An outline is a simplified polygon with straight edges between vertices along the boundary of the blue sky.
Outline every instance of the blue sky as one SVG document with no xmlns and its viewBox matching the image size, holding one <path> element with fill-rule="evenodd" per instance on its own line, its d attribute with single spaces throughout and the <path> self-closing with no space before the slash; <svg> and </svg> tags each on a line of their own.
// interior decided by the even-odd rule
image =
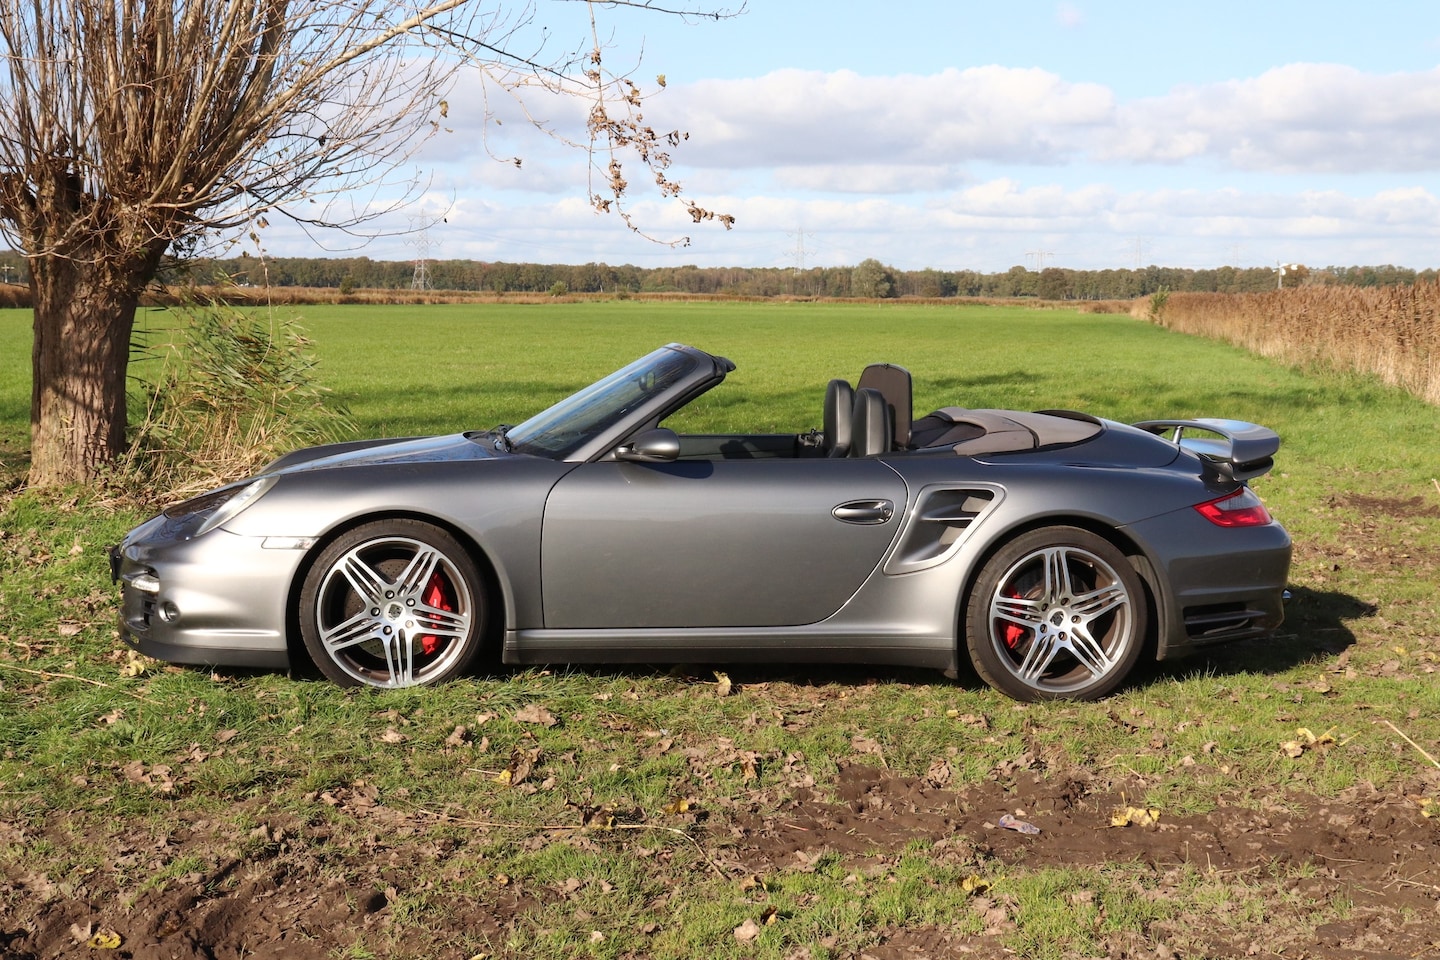
<svg viewBox="0 0 1440 960">
<path fill-rule="evenodd" d="M 1070 1 L 1061 3 L 752 0 L 743 16 L 702 23 L 629 10 L 598 10 L 609 67 L 629 66 L 649 93 L 644 116 L 658 128 L 687 129 L 691 138 L 675 150 L 674 176 L 698 203 L 736 216 L 735 230 L 689 223 L 682 211 L 639 188 L 640 170 L 631 169 L 631 213 L 655 237 L 691 237 L 687 248 L 645 241 L 587 205 L 585 155 L 537 133 L 491 88 L 489 124 L 479 78 L 463 74 L 450 98 L 449 130 L 425 145 L 418 158 L 432 185 L 406 214 L 446 214 L 427 234 L 432 257 L 490 260 L 756 266 L 849 265 L 871 256 L 900 268 L 1003 270 L 1016 264 L 1098 269 L 1153 263 L 1185 267 L 1360 264 L 1440 266 L 1440 3 L 1222 2 L 1172 4 Z M 535 13 L 556 52 L 585 41 L 584 4 L 539 0 Z M 532 95 L 528 105 L 562 135 L 582 136 L 577 106 Z M 264 239 L 271 254 L 315 255 L 324 251 L 278 226 Z M 355 252 L 382 259 L 409 259 L 415 248 L 392 236 Z M 522 156 L 520 168 L 493 157 Z"/>
</svg>

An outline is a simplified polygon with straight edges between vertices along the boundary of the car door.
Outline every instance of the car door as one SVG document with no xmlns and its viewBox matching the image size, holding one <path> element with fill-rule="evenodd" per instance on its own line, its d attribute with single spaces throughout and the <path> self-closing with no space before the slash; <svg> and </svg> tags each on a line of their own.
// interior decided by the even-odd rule
<svg viewBox="0 0 1440 960">
<path fill-rule="evenodd" d="M 581 465 L 562 478 L 551 491 L 545 509 L 541 552 L 543 601 L 546 628 L 662 628 L 796 625 L 821 621 L 839 609 L 875 569 L 901 524 L 907 488 L 894 471 L 876 459 L 758 459 L 662 463 L 600 462 Z"/>
</svg>

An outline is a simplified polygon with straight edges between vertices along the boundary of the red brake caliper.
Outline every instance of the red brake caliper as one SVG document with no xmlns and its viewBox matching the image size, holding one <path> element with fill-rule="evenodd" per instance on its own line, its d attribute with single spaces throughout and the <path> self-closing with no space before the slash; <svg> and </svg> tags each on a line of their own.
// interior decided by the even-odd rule
<svg viewBox="0 0 1440 960">
<path fill-rule="evenodd" d="M 454 608 L 447 598 L 442 579 L 438 572 L 432 575 L 422 596 L 422 602 L 431 607 L 447 612 L 453 612 Z M 429 655 L 434 654 L 438 648 L 440 641 L 439 637 L 427 634 L 420 637 L 423 654 Z"/>
<path fill-rule="evenodd" d="M 1004 630 L 1004 642 L 1009 649 L 1015 649 L 1021 639 L 1026 634 L 1026 629 L 1014 623 L 1006 623 Z M 1023 594 L 1013 588 L 1010 595 L 1012 599 L 1023 599 Z"/>
</svg>

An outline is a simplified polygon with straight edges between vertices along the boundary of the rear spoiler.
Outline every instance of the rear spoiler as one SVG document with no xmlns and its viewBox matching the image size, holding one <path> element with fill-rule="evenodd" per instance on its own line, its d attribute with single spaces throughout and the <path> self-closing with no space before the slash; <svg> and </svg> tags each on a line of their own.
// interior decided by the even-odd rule
<svg viewBox="0 0 1440 960">
<path fill-rule="evenodd" d="M 1195 453 L 1211 464 L 1223 474 L 1236 481 L 1244 482 L 1267 473 L 1273 467 L 1273 457 L 1280 447 L 1280 437 L 1268 428 L 1247 422 L 1223 419 L 1201 418 L 1190 420 L 1152 420 L 1133 424 L 1138 428 L 1156 435 L 1170 432 L 1170 441 L 1182 448 Z M 1185 437 L 1186 430 L 1196 430 L 1219 436 L 1223 439 Z"/>
</svg>

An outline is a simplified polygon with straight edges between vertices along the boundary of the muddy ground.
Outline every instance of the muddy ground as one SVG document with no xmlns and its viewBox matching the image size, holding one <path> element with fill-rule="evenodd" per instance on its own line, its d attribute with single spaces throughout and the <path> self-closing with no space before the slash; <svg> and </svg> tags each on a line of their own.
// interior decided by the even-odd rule
<svg viewBox="0 0 1440 960">
<path fill-rule="evenodd" d="M 804 868 L 829 851 L 864 877 L 918 841 L 939 859 L 981 864 L 990 876 L 1006 869 L 1133 864 L 1138 871 L 1137 896 L 1160 897 L 1199 874 L 1214 882 L 1238 881 L 1266 907 L 1255 923 L 1188 915 L 1106 943 L 1115 958 L 1290 957 L 1317 960 L 1440 957 L 1440 823 L 1424 816 L 1414 796 L 1355 789 L 1333 802 L 1291 797 L 1266 809 L 1222 807 L 1202 816 L 1162 816 L 1158 823 L 1114 827 L 1111 820 L 1133 794 L 1077 776 L 1019 770 L 1013 778 L 952 791 L 936 786 L 933 779 L 894 777 L 881 768 L 847 765 L 826 795 L 801 788 L 778 812 L 709 817 L 691 831 L 717 865 L 736 878 Z M 180 825 L 168 835 L 98 840 L 111 864 L 142 866 L 159 845 L 168 861 L 190 852 L 210 867 L 141 893 L 128 909 L 118 910 L 114 872 L 98 871 L 81 884 L 57 884 L 12 864 L 0 886 L 24 893 L 22 914 L 0 919 L 0 956 L 14 960 L 79 956 L 166 960 L 314 960 L 339 955 L 365 930 L 380 932 L 393 921 L 387 894 L 360 892 L 404 886 L 407 863 L 440 861 L 456 851 L 425 838 L 434 821 L 423 814 L 390 808 L 361 791 L 332 799 L 373 823 L 386 839 L 361 862 L 338 863 L 325 827 L 271 819 L 266 854 L 243 862 L 213 862 L 210 851 L 225 847 L 219 822 L 200 820 Z M 941 927 L 884 930 L 860 955 L 878 960 L 1013 956 L 1002 946 L 1016 905 L 981 888 L 969 902 L 985 921 L 985 933 L 969 937 Z M 495 890 L 486 902 L 456 903 L 457 921 L 499 943 L 510 929 L 523 928 L 535 903 L 565 897 L 565 890 L 525 890 L 517 884 Z M 1352 904 L 1341 921 L 1317 923 L 1312 916 L 1337 897 Z M 998 826 L 1006 813 L 1041 828 L 1036 836 Z M 0 845 L 35 841 L 0 823 Z M 1091 893 L 1075 889 L 1066 895 L 1080 903 Z M 97 938 L 118 933 L 118 947 Z M 348 889 L 333 877 L 351 876 Z"/>
<path fill-rule="evenodd" d="M 1333 800 L 1288 795 L 1257 805 L 1252 795 L 1193 817 L 1164 812 L 1157 823 L 1111 824 L 1145 787 L 1093 779 L 1085 771 L 1033 770 L 1021 766 L 978 785 L 948 790 L 945 776 L 902 778 L 875 766 L 845 765 L 835 783 L 797 790 L 776 809 L 714 811 L 689 829 L 714 865 L 742 884 L 747 876 L 808 869 L 829 852 L 864 878 L 920 843 L 939 861 L 982 865 L 986 876 L 1022 869 L 1131 865 L 1138 877 L 1135 896 L 1163 898 L 1197 881 L 1233 886 L 1238 896 L 1211 915 L 1187 914 L 1105 942 L 1109 957 L 1124 960 L 1185 960 L 1274 957 L 1302 960 L 1411 960 L 1440 957 L 1440 809 L 1425 817 L 1421 798 L 1440 796 L 1440 770 L 1425 769 L 1414 782 L 1385 791 L 1358 787 Z M 89 846 L 102 869 L 64 881 L 29 872 L 22 860 L 0 860 L 0 898 L 22 904 L 18 914 L 0 917 L 0 960 L 43 960 L 76 956 L 124 960 L 320 960 L 343 955 L 365 932 L 383 933 L 399 922 L 390 904 L 418 862 L 434 877 L 464 842 L 433 840 L 434 815 L 386 806 L 370 787 L 326 797 L 361 822 L 373 838 L 362 855 L 344 855 L 322 823 L 269 815 L 260 856 L 217 861 L 215 851 L 234 847 L 224 820 L 179 821 L 165 836 L 106 828 L 87 842 L 59 815 L 37 836 L 0 821 L 0 849 L 21 850 L 36 843 Z M 1324 593 L 1329 572 L 1357 564 L 1384 576 L 1434 578 L 1440 559 L 1405 545 L 1389 525 L 1440 515 L 1429 501 L 1381 500 L 1354 495 L 1330 502 L 1357 515 L 1344 523 L 1344 549 L 1297 545 L 1298 589 Z M 968 902 L 984 922 L 984 933 L 968 937 L 941 926 L 883 930 L 858 956 L 875 960 L 1014 957 L 1004 946 L 1018 906 L 982 887 Z M 452 902 L 453 922 L 487 942 L 504 943 L 508 931 L 525 929 L 536 906 L 566 898 L 565 889 L 526 889 L 519 883 L 494 887 L 483 900 Z M 195 872 L 142 890 L 117 878 L 190 857 Z M 1340 656 L 1354 640 L 1331 613 L 1301 627 L 1335 638 L 1319 645 Z M 1006 814 L 1041 828 L 1030 836 L 999 826 Z M 1346 618 L 1374 613 L 1344 596 Z M 533 842 L 574 842 L 575 833 L 559 833 Z M 645 957 L 643 933 L 638 931 L 632 957 Z M 1078 889 L 1065 893 L 1077 905 L 1093 894 Z M 1384 662 L 1375 669 L 1388 676 L 1400 665 Z M 1225 915 L 1243 901 L 1249 916 Z M 408 955 L 428 956 L 422 943 Z"/>
</svg>

